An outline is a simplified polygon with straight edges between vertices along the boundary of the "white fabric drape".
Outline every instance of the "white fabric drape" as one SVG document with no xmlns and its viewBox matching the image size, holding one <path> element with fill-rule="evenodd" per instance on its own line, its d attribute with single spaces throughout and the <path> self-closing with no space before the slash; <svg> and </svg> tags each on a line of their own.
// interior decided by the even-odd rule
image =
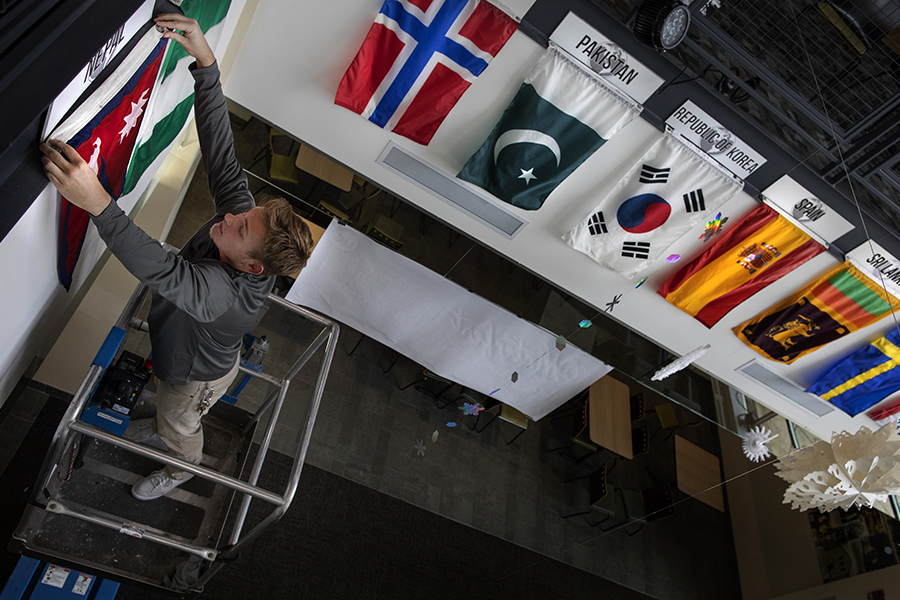
<svg viewBox="0 0 900 600">
<path fill-rule="evenodd" d="M 570 344 L 561 352 L 555 346 L 557 334 L 548 332 L 516 316 L 348 227 L 332 223 L 317 245 L 308 265 L 301 273 L 287 295 L 289 301 L 323 313 L 390 347 L 442 376 L 486 394 L 499 390 L 492 396 L 538 420 L 610 371 L 611 367 Z M 512 372 L 518 372 L 517 382 L 511 382 Z"/>
</svg>

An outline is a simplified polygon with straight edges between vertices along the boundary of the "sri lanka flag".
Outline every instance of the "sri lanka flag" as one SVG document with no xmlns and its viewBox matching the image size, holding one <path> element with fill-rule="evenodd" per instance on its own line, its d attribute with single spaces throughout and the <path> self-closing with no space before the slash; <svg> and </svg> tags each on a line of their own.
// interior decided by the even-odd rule
<svg viewBox="0 0 900 600">
<path fill-rule="evenodd" d="M 525 210 L 538 210 L 553 190 L 611 137 L 639 114 L 638 106 L 625 99 L 606 84 L 581 69 L 561 51 L 551 47 L 544 54 L 523 84 L 484 143 L 468 161 L 457 176 L 490 192 L 498 198 Z"/>
<path fill-rule="evenodd" d="M 428 144 L 439 126 L 461 96 L 503 46 L 518 26 L 506 13 L 484 0 L 386 0 L 358 52 L 339 85 L 334 102 L 362 116 L 373 123 L 422 144 Z"/>
<path fill-rule="evenodd" d="M 888 334 L 877 339 L 867 346 L 842 359 L 829 368 L 807 391 L 817 395 L 852 416 L 866 410 L 900 389 L 900 331 L 894 329 Z"/>
<path fill-rule="evenodd" d="M 897 299 L 887 294 L 880 286 L 850 263 L 845 262 L 813 281 L 781 303 L 734 329 L 739 338 L 765 357 L 788 364 L 830 342 L 871 324 L 886 316 L 891 310 L 891 305 L 898 306 Z"/>
<path fill-rule="evenodd" d="M 671 303 L 710 328 L 737 305 L 823 251 L 824 247 L 792 224 L 774 209 L 764 204 L 759 204 L 748 214 L 718 238 L 704 253 L 685 265 L 659 288 L 658 293 Z"/>
<path fill-rule="evenodd" d="M 85 159 L 111 197 L 116 201 L 121 195 L 128 166 L 140 126 L 150 98 L 167 42 L 152 26 L 119 66 L 82 105 L 51 134 L 49 138 L 64 140 Z M 60 213 L 58 259 L 58 279 L 68 291 L 72 282 L 72 277 L 84 240 L 89 220 L 89 214 L 62 198 Z"/>
</svg>

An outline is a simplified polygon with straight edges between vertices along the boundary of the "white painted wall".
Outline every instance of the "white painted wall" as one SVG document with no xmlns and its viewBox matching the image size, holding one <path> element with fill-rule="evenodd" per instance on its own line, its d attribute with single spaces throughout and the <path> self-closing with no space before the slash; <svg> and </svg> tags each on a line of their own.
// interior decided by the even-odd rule
<svg viewBox="0 0 900 600">
<path fill-rule="evenodd" d="M 512 242 L 375 163 L 390 140 L 454 175 L 482 142 L 544 49 L 518 31 L 457 104 L 426 148 L 377 127 L 333 103 L 335 91 L 381 5 L 381 0 L 344 0 L 336 4 L 304 0 L 268 0 L 260 5 L 242 46 L 225 91 L 231 99 L 370 180 L 374 181 L 552 282 L 601 308 L 616 294 L 627 293 L 613 316 L 674 352 L 685 353 L 707 342 L 713 349 L 698 361 L 698 366 L 824 438 L 836 430 L 853 429 L 869 421 L 864 415 L 852 419 L 838 410 L 820 419 L 734 370 L 756 357 L 781 375 L 808 386 L 826 365 L 890 328 L 889 318 L 787 366 L 763 359 L 737 339 L 730 329 L 784 298 L 801 285 L 838 262 L 828 254 L 820 255 L 739 307 L 710 330 L 666 302 L 654 292 L 679 265 L 658 264 L 648 270 L 649 281 L 636 291 L 633 282 L 622 278 L 568 247 L 559 237 L 581 220 L 660 133 L 640 118 L 615 136 L 560 186 L 539 211 L 518 211 L 532 223 Z M 698 229 L 685 236 L 678 251 L 687 258 L 702 248 Z M 742 193 L 722 210 L 727 216 L 751 207 L 755 200 Z M 533 0 L 506 2 L 518 16 L 524 15 Z"/>
</svg>

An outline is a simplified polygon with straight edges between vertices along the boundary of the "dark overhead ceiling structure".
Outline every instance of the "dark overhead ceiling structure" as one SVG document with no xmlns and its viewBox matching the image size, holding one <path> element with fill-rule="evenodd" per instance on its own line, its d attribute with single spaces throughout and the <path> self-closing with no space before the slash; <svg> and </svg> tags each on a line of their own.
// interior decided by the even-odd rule
<svg viewBox="0 0 900 600">
<path fill-rule="evenodd" d="M 900 4 L 894 0 L 711 0 L 695 0 L 690 3 L 691 25 L 684 42 L 666 53 L 641 44 L 630 29 L 641 4 L 652 0 L 538 0 L 523 20 L 523 31 L 542 42 L 571 9 L 668 81 L 646 104 L 643 117 L 659 126 L 686 99 L 690 99 L 764 155 L 770 161 L 747 180 L 746 192 L 754 194 L 787 173 L 856 226 L 855 230 L 837 241 L 832 250 L 838 256 L 865 241 L 867 235 L 900 257 Z"/>
</svg>

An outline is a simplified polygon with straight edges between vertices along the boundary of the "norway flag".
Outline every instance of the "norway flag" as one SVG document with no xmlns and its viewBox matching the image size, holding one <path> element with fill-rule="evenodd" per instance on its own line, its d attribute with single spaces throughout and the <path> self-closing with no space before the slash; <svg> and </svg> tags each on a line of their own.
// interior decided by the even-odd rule
<svg viewBox="0 0 900 600">
<path fill-rule="evenodd" d="M 116 70 L 49 138 L 66 140 L 88 163 L 107 192 L 116 200 L 120 196 L 137 135 L 162 59 L 167 41 L 151 28 Z M 72 282 L 72 275 L 83 245 L 89 219 L 89 214 L 61 197 L 58 254 L 58 279 L 68 291 Z"/>
<path fill-rule="evenodd" d="M 386 0 L 358 53 L 342 79 L 334 103 L 349 109 L 374 123 L 422 144 L 428 144 L 439 126 L 461 96 L 502 47 L 517 28 L 517 23 L 505 13 L 485 0 Z"/>
</svg>

